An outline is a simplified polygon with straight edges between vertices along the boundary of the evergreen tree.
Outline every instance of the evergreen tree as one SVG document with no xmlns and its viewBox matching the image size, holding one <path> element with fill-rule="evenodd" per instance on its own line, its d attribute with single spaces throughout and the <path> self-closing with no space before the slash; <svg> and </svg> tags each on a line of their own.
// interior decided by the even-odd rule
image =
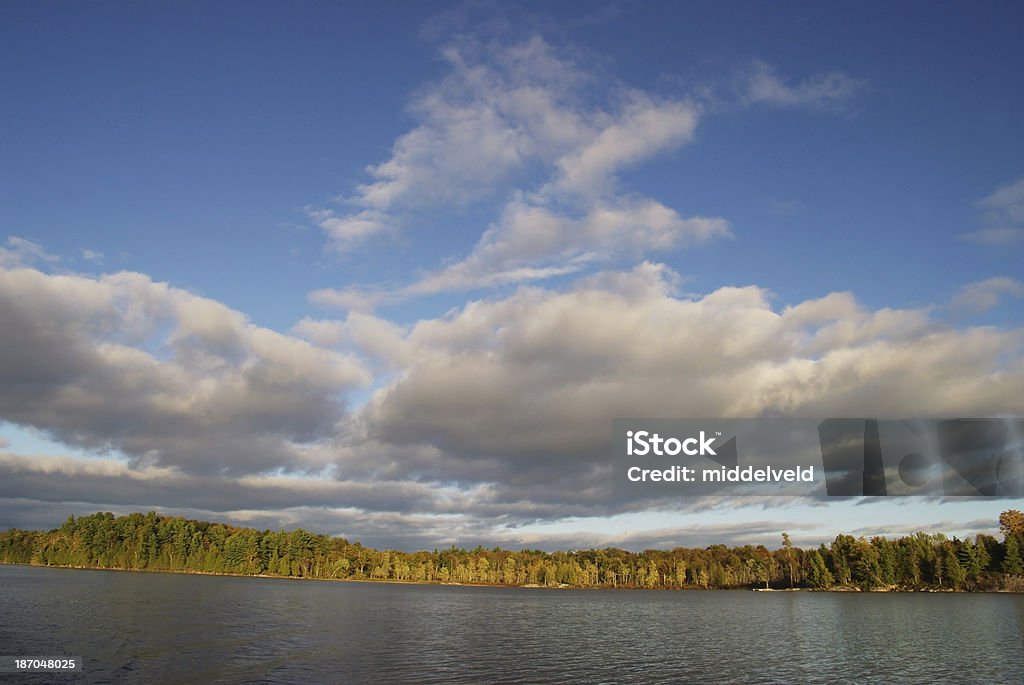
<svg viewBox="0 0 1024 685">
<path fill-rule="evenodd" d="M 819 550 L 815 550 L 811 555 L 811 566 L 809 574 L 809 580 L 812 587 L 823 589 L 832 586 L 834 582 L 834 578 L 827 567 L 823 557 Z"/>
<path fill-rule="evenodd" d="M 959 560 L 953 544 L 948 544 L 944 550 L 942 561 L 945 577 L 948 585 L 954 589 L 960 589 L 967 578 L 967 572 L 961 564 Z"/>
<path fill-rule="evenodd" d="M 1002 565 L 1002 569 L 1005 574 L 1016 575 L 1024 573 L 1024 562 L 1021 557 L 1020 544 L 1016 535 L 1011 535 L 1006 538 L 1004 557 Z"/>
</svg>

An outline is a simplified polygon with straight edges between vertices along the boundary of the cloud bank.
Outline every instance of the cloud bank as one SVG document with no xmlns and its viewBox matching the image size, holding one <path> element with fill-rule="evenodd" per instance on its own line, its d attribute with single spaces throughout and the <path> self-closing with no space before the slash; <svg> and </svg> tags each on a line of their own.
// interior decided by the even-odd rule
<svg viewBox="0 0 1024 685">
<path fill-rule="evenodd" d="M 404 326 L 371 314 L 352 313 L 343 320 L 302 320 L 289 335 L 252 325 L 241 312 L 132 272 L 98 277 L 51 275 L 25 268 L 0 270 L 0 312 L 8 325 L 0 333 L 0 410 L 7 421 L 44 432 L 59 442 L 97 454 L 93 459 L 0 452 L 0 498 L 31 502 L 76 502 L 87 508 L 158 508 L 275 526 L 294 521 L 362 539 L 386 539 L 390 532 L 414 547 L 433 545 L 457 531 L 472 539 L 538 540 L 519 530 L 542 523 L 650 511 L 701 511 L 723 506 L 786 507 L 789 501 L 770 498 L 747 502 L 635 500 L 611 492 L 607 443 L 611 418 L 629 416 L 955 416 L 1024 413 L 1024 330 L 987 327 L 952 328 L 936 316 L 937 309 L 867 309 L 846 292 L 776 308 L 770 292 L 756 286 L 724 287 L 702 295 L 680 293 L 678 277 L 661 264 L 645 262 L 630 270 L 597 272 L 558 288 L 523 286 L 508 295 L 472 301 L 442 316 Z M 346 401 L 372 383 L 377 387 L 361 404 Z"/>
</svg>

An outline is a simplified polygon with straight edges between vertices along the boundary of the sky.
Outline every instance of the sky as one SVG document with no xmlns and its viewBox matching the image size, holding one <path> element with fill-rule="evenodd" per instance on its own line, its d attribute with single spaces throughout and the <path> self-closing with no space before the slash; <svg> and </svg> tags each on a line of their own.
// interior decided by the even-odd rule
<svg viewBox="0 0 1024 685">
<path fill-rule="evenodd" d="M 1018 35 L 1024 8 L 1014 3 L 409 2 L 5 3 L 0 10 L 0 528 L 55 528 L 70 514 L 153 511 L 264 528 L 303 527 L 376 546 L 411 550 L 473 545 L 561 549 L 611 545 L 631 549 L 729 544 L 818 544 L 839 534 L 997 533 L 996 516 L 1019 500 L 939 498 L 628 498 L 612 491 L 607 445 L 614 417 L 979 417 L 1024 415 L 1024 49 Z"/>
</svg>

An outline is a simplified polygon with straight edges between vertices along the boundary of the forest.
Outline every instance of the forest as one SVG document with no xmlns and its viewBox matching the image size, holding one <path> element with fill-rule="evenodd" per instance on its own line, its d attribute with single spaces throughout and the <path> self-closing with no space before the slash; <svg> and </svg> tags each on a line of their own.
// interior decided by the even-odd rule
<svg viewBox="0 0 1024 685">
<path fill-rule="evenodd" d="M 1024 563 L 1020 549 L 1024 541 L 1024 513 L 1010 509 L 999 516 L 1002 541 L 986 533 L 965 540 L 921 532 L 896 539 L 839 535 L 829 544 L 806 550 L 793 545 L 787 533 L 780 533 L 780 547 L 712 545 L 703 549 L 687 548 L 633 552 L 614 548 L 560 551 L 449 548 L 415 553 L 373 549 L 343 538 L 311 533 L 300 529 L 289 532 L 253 529 L 148 513 L 116 517 L 109 512 L 69 518 L 60 528 L 44 532 L 13 529 L 0 533 L 0 563 L 87 568 L 249 575 L 319 579 L 364 580 L 575 588 L 720 589 L 752 588 L 837 590 L 946 591 L 1024 591 Z"/>
</svg>

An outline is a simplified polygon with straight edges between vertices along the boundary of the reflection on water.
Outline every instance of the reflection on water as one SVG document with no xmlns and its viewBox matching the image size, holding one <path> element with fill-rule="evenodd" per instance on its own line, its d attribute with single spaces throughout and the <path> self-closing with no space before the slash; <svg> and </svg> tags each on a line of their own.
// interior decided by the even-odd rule
<svg viewBox="0 0 1024 685">
<path fill-rule="evenodd" d="M 134 573 L 0 566 L 0 653 L 84 656 L 84 674 L 0 675 L 0 682 L 37 683 L 357 683 L 361 682 L 458 683 L 951 683 L 1024 683 L 1024 595 L 701 592 L 558 590 L 400 585 Z"/>
</svg>

